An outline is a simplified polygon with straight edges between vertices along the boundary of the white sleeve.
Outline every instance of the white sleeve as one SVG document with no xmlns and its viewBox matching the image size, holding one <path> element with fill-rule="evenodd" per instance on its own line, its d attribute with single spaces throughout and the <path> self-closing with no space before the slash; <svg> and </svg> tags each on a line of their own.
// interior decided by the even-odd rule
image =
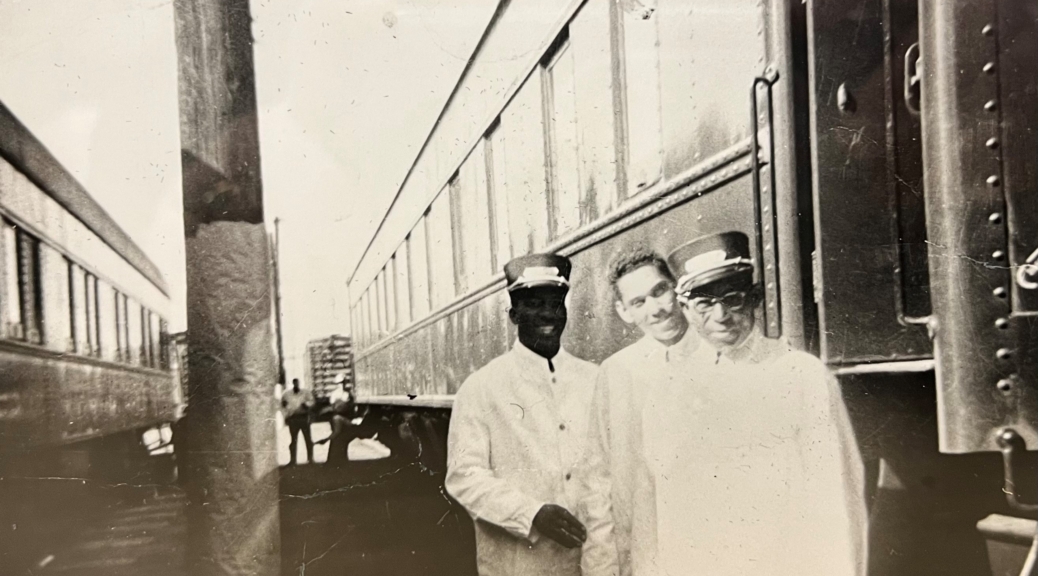
<svg viewBox="0 0 1038 576">
<path fill-rule="evenodd" d="M 805 465 L 807 469 L 807 489 L 822 515 L 817 520 L 816 537 L 828 542 L 826 552 L 830 557 L 827 561 L 833 575 L 852 576 L 864 573 L 867 520 L 863 464 L 850 422 L 839 383 L 820 362 L 812 358 L 814 365 L 805 369 L 805 402 Z"/>
<path fill-rule="evenodd" d="M 610 456 L 611 445 L 609 431 L 609 380 L 605 370 L 600 369 L 596 381 L 589 414 L 588 437 L 584 463 L 582 467 L 583 477 L 580 515 L 587 531 L 587 538 L 582 549 L 581 567 L 583 576 L 616 576 L 619 572 L 618 552 L 615 541 L 611 502 Z"/>
<path fill-rule="evenodd" d="M 491 449 L 489 431 L 484 419 L 488 414 L 482 388 L 477 383 L 469 380 L 461 388 L 454 399 L 448 436 L 448 465 L 445 485 L 447 492 L 459 502 L 475 519 L 491 523 L 519 537 L 533 541 L 537 539 L 533 529 L 533 519 L 544 503 L 529 496 L 504 479 L 496 477 L 490 466 Z"/>
</svg>

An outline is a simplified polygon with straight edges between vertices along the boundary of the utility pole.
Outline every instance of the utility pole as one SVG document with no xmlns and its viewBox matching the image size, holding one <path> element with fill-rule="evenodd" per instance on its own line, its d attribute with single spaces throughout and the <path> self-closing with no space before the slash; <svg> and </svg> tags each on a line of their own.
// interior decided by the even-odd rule
<svg viewBox="0 0 1038 576">
<path fill-rule="evenodd" d="M 270 384 L 276 376 L 270 317 L 271 311 L 269 242 L 264 224 L 249 0 L 174 0 L 179 80 L 180 127 L 187 276 L 189 409 L 177 430 L 176 449 L 182 482 L 188 496 L 188 573 L 201 576 L 276 576 L 280 570 L 280 547 L 276 431 L 273 416 L 276 408 Z"/>
<path fill-rule="evenodd" d="M 274 301 L 275 326 L 278 368 L 278 383 L 286 386 L 285 362 L 284 358 L 281 305 L 281 293 L 280 288 L 281 284 L 280 269 L 280 242 L 279 225 L 280 219 L 276 217 L 274 220 L 274 240 L 273 253 Z"/>
</svg>

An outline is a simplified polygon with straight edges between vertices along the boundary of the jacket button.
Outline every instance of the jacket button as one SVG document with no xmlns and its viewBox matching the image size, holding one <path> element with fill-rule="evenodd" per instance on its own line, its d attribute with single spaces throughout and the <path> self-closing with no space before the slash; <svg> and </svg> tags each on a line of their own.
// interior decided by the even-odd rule
<svg viewBox="0 0 1038 576">
<path fill-rule="evenodd" d="M 559 427 L 559 429 L 563 431 L 567 429 L 566 428 L 565 424 L 560 424 Z"/>
<path fill-rule="evenodd" d="M 567 481 L 571 479 L 571 473 L 566 473 L 565 476 L 565 478 Z"/>
</svg>

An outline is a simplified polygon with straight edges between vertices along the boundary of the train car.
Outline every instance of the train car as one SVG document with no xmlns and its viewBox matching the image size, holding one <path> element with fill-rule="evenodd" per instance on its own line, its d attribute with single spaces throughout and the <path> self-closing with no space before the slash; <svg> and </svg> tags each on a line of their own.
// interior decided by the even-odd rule
<svg viewBox="0 0 1038 576">
<path fill-rule="evenodd" d="M 32 133 L 0 103 L 0 375 L 0 476 L 11 477 L 60 475 L 89 478 L 97 474 L 133 473 L 134 455 L 142 452 L 141 432 L 176 421 L 184 399 L 180 388 L 172 376 L 167 322 L 170 306 L 169 290 L 158 268 Z"/>
<path fill-rule="evenodd" d="M 531 251 L 558 251 L 574 260 L 569 323 L 563 343 L 573 354 L 597 362 L 638 338 L 614 313 L 605 265 L 620 246 L 639 241 L 664 253 L 702 234 L 737 229 L 754 239 L 755 274 L 765 287 L 763 325 L 766 333 L 819 356 L 839 378 L 867 471 L 869 511 L 868 574 L 1018 574 L 1035 536 L 1034 452 L 1038 442 L 1038 204 L 1038 136 L 1029 125 L 1038 113 L 1038 4 L 997 0 L 805 0 L 702 0 L 679 2 L 649 0 L 501 1 L 349 282 L 359 399 L 379 414 L 418 414 L 423 442 L 442 451 L 451 397 L 469 374 L 508 349 L 515 336 L 507 319 L 502 264 Z"/>
</svg>

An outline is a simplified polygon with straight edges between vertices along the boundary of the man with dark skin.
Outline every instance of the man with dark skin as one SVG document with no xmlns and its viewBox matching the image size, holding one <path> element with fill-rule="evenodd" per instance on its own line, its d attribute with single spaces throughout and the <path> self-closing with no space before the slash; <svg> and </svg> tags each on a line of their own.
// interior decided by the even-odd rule
<svg viewBox="0 0 1038 576">
<path fill-rule="evenodd" d="M 510 575 L 615 575 L 616 556 L 610 533 L 598 534 L 588 530 L 580 519 L 587 496 L 586 473 L 582 467 L 587 440 L 589 409 L 597 367 L 568 353 L 560 344 L 568 318 L 566 303 L 571 265 L 567 258 L 551 254 L 536 254 L 513 259 L 505 268 L 511 306 L 508 319 L 516 326 L 518 339 L 512 350 L 498 357 L 466 379 L 455 397 L 448 441 L 448 471 L 445 484 L 449 493 L 470 512 L 476 523 L 478 571 L 483 576 Z"/>
</svg>

